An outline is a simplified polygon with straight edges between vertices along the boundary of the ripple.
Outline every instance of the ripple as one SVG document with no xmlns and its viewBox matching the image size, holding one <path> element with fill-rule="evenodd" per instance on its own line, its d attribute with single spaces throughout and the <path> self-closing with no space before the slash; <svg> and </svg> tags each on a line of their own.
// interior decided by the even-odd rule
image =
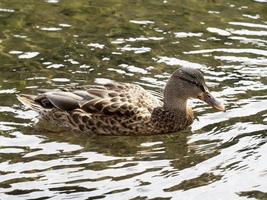
<svg viewBox="0 0 267 200">
<path fill-rule="evenodd" d="M 121 44 L 127 42 L 131 42 L 146 41 L 150 41 L 148 40 L 157 41 L 162 40 L 165 38 L 163 37 L 148 37 L 140 36 L 142 37 L 134 38 L 132 37 L 124 39 L 123 38 L 119 38 L 115 40 L 114 40 L 110 43 L 117 44 Z"/>
<path fill-rule="evenodd" d="M 124 74 L 130 76 L 133 74 L 131 73 L 127 73 L 125 70 L 112 68 L 108 68 L 109 71 L 113 71 L 119 74 Z"/>
<path fill-rule="evenodd" d="M 43 27 L 39 29 L 41 30 L 50 32 L 54 32 L 62 30 L 62 28 L 56 27 Z"/>
<path fill-rule="evenodd" d="M 66 62 L 67 61 L 74 65 L 81 64 L 79 62 L 73 59 L 72 59 L 63 60 Z"/>
<path fill-rule="evenodd" d="M 208 31 L 212 33 L 216 33 L 221 36 L 229 36 L 232 34 L 230 32 L 217 28 L 210 27 L 206 29 L 208 30 Z"/>
<path fill-rule="evenodd" d="M 125 51 L 132 51 L 136 54 L 141 54 L 146 53 L 152 50 L 151 49 L 150 47 L 133 47 L 130 45 L 126 45 L 123 47 L 119 48 L 120 50 L 124 52 Z"/>
<path fill-rule="evenodd" d="M 49 3 L 59 3 L 61 1 L 59 0 L 46 0 L 48 4 Z"/>
<path fill-rule="evenodd" d="M 35 57 L 41 53 L 38 52 L 24 52 L 24 53 L 18 56 L 18 58 L 23 59 L 30 59 Z"/>
<path fill-rule="evenodd" d="M 97 43 L 91 43 L 87 45 L 87 46 L 95 48 L 103 49 L 105 46 L 105 45 Z"/>
<path fill-rule="evenodd" d="M 71 25 L 70 24 L 62 23 L 60 24 L 59 25 L 59 26 L 64 27 L 71 27 Z"/>
<path fill-rule="evenodd" d="M 177 58 L 173 58 L 164 56 L 159 56 L 159 59 L 156 61 L 159 63 L 165 63 L 165 64 L 173 66 L 174 65 L 178 65 L 187 67 L 189 66 L 199 68 L 203 68 L 204 65 L 198 64 L 199 63 L 195 63 L 188 61 L 182 60 Z M 191 53 L 190 51 L 189 53 Z"/>
<path fill-rule="evenodd" d="M 14 34 L 16 35 L 12 35 L 17 38 L 21 38 L 24 39 L 28 37 L 24 35 Z"/>
<path fill-rule="evenodd" d="M 23 153 L 25 151 L 23 149 L 17 148 L 12 148 L 8 147 L 10 148 L 5 148 L 1 147 L 0 150 L 0 154 L 14 154 L 15 152 L 15 154 L 19 153 Z"/>
<path fill-rule="evenodd" d="M 267 29 L 267 25 L 263 24 L 259 24 L 244 22 L 229 22 L 229 24 L 234 25 L 247 27 L 258 28 Z"/>
<path fill-rule="evenodd" d="M 18 54 L 22 54 L 24 52 L 20 51 L 12 50 L 14 51 L 9 51 L 10 54 L 16 54 L 14 55 Z"/>
<path fill-rule="evenodd" d="M 250 198 L 264 198 L 266 193 L 266 163 L 267 147 L 266 135 L 267 125 L 266 94 L 267 58 L 266 43 L 267 21 L 263 1 L 237 1 L 230 3 L 207 1 L 183 1 L 150 1 L 126 2 L 104 2 L 96 1 L 89 4 L 79 0 L 72 4 L 58 0 L 44 0 L 45 4 L 33 1 L 27 6 L 21 1 L 2 1 L 0 10 L 2 21 L 0 28 L 2 32 L 0 59 L 1 69 L 0 144 L 0 199 L 176 199 L 202 199 L 209 200 L 219 198 L 234 200 Z M 104 84 L 116 81 L 130 82 L 143 86 L 158 98 L 162 100 L 163 89 L 171 73 L 181 66 L 189 66 L 201 69 L 205 75 L 206 81 L 213 95 L 224 101 L 227 108 L 226 112 L 216 112 L 203 102 L 196 100 L 189 102 L 198 118 L 189 128 L 176 134 L 136 137 L 103 137 L 71 133 L 60 130 L 47 131 L 45 126 L 38 124 L 38 114 L 21 105 L 16 98 L 16 93 L 37 94 L 40 88 L 53 88 L 95 83 Z"/>
<path fill-rule="evenodd" d="M 267 31 L 255 31 L 243 29 L 239 30 L 228 30 L 233 34 L 240 35 L 255 36 L 267 36 Z"/>
<path fill-rule="evenodd" d="M 52 64 L 46 67 L 49 69 L 50 68 L 55 68 L 56 69 L 64 67 L 64 65 L 62 64 Z"/>
<path fill-rule="evenodd" d="M 30 59 L 35 57 L 39 55 L 41 53 L 37 52 L 25 52 L 19 51 L 13 50 L 15 51 L 11 51 L 9 52 L 10 54 L 19 55 L 18 58 L 23 59 Z"/>
<path fill-rule="evenodd" d="M 3 12 L 12 13 L 16 11 L 12 9 L 3 8 L 0 8 L 0 12 Z"/>
<path fill-rule="evenodd" d="M 243 16 L 251 19 L 259 19 L 260 17 L 260 15 L 259 14 L 253 15 L 243 14 Z"/>
<path fill-rule="evenodd" d="M 155 23 L 153 21 L 145 20 L 130 20 L 129 22 L 136 24 L 144 25 L 153 24 Z"/>
<path fill-rule="evenodd" d="M 126 69 L 127 69 L 127 71 L 134 73 L 147 74 L 148 72 L 148 71 L 142 68 L 131 65 L 124 64 L 120 64 L 119 67 Z"/>
<path fill-rule="evenodd" d="M 229 56 L 215 56 L 215 59 L 221 60 L 229 62 L 239 62 L 247 64 L 265 65 L 267 64 L 267 62 L 266 64 L 267 59 L 263 58 L 255 58 L 257 59 L 245 57 Z"/>
<path fill-rule="evenodd" d="M 52 81 L 57 82 L 63 82 L 61 83 L 66 82 L 70 82 L 70 80 L 66 78 L 55 78 L 51 79 Z"/>
<path fill-rule="evenodd" d="M 174 33 L 175 35 L 175 37 L 180 38 L 195 37 L 200 37 L 204 34 L 203 33 L 199 33 L 185 32 L 178 32 Z"/>
<path fill-rule="evenodd" d="M 267 0 L 254 0 L 255 2 L 266 3 L 267 3 Z"/>
<path fill-rule="evenodd" d="M 140 80 L 145 82 L 140 83 L 139 81 L 139 84 L 147 86 L 151 88 L 157 88 L 162 89 L 165 85 L 166 84 L 165 81 L 161 81 L 156 78 L 148 77 L 141 77 Z M 159 95 L 153 91 L 153 94 L 157 96 Z M 162 96 L 161 94 L 160 96 Z"/>
<path fill-rule="evenodd" d="M 258 49 L 235 49 L 227 48 L 229 49 L 225 48 L 220 48 L 218 49 L 211 49 L 199 50 L 184 52 L 186 54 L 199 54 L 210 53 L 217 52 L 232 53 L 239 54 L 243 53 L 247 53 L 263 56 L 267 56 L 267 52 L 266 50 Z"/>
<path fill-rule="evenodd" d="M 113 80 L 105 78 L 96 78 L 95 81 L 95 83 L 104 85 L 107 84 L 114 82 L 113 81 Z"/>
<path fill-rule="evenodd" d="M 14 88 L 12 89 L 10 89 L 0 90 L 0 94 L 12 94 L 16 93 L 16 89 Z"/>
<path fill-rule="evenodd" d="M 246 102 L 248 103 L 242 106 L 239 106 L 239 108 L 236 108 L 229 110 L 225 113 L 216 113 L 210 114 L 206 116 L 199 117 L 199 119 L 202 123 L 195 124 L 193 125 L 193 129 L 196 130 L 203 128 L 205 125 L 206 124 L 223 122 L 230 118 L 246 117 L 254 115 L 263 111 L 266 111 L 266 107 L 265 106 L 267 102 L 267 100 L 260 100 L 262 101 L 252 102 Z"/>
<path fill-rule="evenodd" d="M 234 40 L 239 40 L 241 43 L 248 44 L 250 43 L 255 44 L 261 47 L 264 47 L 267 43 L 267 41 L 265 40 L 254 38 L 249 38 L 237 36 L 231 36 L 227 38 Z"/>
</svg>

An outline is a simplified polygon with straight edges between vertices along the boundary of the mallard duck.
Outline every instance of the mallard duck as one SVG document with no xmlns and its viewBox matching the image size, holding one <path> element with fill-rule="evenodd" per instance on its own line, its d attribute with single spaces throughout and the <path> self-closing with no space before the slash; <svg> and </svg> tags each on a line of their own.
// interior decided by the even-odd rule
<svg viewBox="0 0 267 200">
<path fill-rule="evenodd" d="M 193 98 L 200 99 L 217 110 L 221 111 L 225 110 L 224 105 L 210 94 L 201 71 L 197 69 L 186 67 L 182 67 L 173 73 L 167 83 L 163 95 L 163 102 L 139 85 L 128 83 L 114 82 L 104 85 L 93 85 L 46 92 L 37 96 L 22 94 L 17 97 L 23 104 L 40 113 L 42 119 L 57 126 L 65 128 L 69 130 L 76 131 L 88 134 L 115 135 L 142 135 L 159 134 L 176 132 L 185 128 L 192 124 L 194 118 L 192 110 L 187 104 L 188 99 Z"/>
</svg>

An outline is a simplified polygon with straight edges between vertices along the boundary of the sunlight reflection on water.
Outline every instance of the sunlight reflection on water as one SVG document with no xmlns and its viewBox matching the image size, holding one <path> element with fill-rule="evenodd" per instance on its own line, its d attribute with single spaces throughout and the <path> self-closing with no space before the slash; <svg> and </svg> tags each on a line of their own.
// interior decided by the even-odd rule
<svg viewBox="0 0 267 200">
<path fill-rule="evenodd" d="M 66 1 L 54 0 L 47 0 L 40 2 L 24 3 L 20 1 L 3 1 L 0 10 L 1 29 L 0 42 L 1 86 L 0 97 L 0 199 L 94 199 L 206 199 L 267 199 L 266 144 L 267 116 L 266 84 L 267 68 L 267 41 L 265 0 L 257 0 L 246 2 L 220 1 L 179 1 L 175 2 L 163 1 L 128 2 L 114 0 L 107 2 L 78 0 L 70 4 Z M 36 94 L 38 89 L 49 89 L 95 83 L 104 84 L 115 80 L 140 84 L 161 99 L 162 91 L 171 73 L 180 66 L 189 66 L 201 69 L 204 73 L 209 87 L 213 94 L 225 102 L 227 111 L 217 113 L 200 101 L 190 99 L 190 104 L 199 120 L 195 120 L 191 127 L 176 134 L 142 137 L 115 137 L 87 136 L 65 132 L 61 130 L 47 131 L 45 126 L 36 127 L 37 113 L 22 107 L 16 99 L 14 94 L 23 93 Z"/>
</svg>

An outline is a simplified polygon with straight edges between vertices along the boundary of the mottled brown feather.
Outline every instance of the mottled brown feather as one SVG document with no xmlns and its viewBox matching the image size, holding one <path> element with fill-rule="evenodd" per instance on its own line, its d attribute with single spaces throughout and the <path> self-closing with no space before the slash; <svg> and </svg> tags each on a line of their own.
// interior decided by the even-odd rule
<svg viewBox="0 0 267 200">
<path fill-rule="evenodd" d="M 48 92 L 32 98 L 31 103 L 27 102 L 33 108 L 37 108 L 41 107 L 43 109 L 34 109 L 41 113 L 42 118 L 58 126 L 88 134 L 117 135 L 145 135 L 167 133 L 180 130 L 191 124 L 193 120 L 193 116 L 189 115 L 182 115 L 176 112 L 166 111 L 162 108 L 162 102 L 142 87 L 134 84 L 114 82 L 106 85 L 94 85 L 82 87 L 69 88 L 59 91 Z M 27 97 L 22 95 L 20 101 L 26 105 Z M 37 106 L 32 106 L 36 104 Z"/>
</svg>

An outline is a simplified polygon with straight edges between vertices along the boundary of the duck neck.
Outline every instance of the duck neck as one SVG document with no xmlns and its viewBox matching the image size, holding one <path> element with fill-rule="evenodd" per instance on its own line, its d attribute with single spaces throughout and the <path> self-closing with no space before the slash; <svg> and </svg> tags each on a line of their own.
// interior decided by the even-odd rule
<svg viewBox="0 0 267 200">
<path fill-rule="evenodd" d="M 163 98 L 164 106 L 164 110 L 167 110 L 175 112 L 187 114 L 187 101 L 188 97 L 185 94 L 184 90 L 182 89 L 182 85 L 177 85 L 177 82 L 175 86 L 174 83 L 174 82 L 170 80 L 167 84 L 164 91 L 164 100 Z"/>
<path fill-rule="evenodd" d="M 185 113 L 186 115 L 187 111 L 187 99 L 177 98 L 164 98 L 164 110 L 165 110 L 181 113 Z"/>
</svg>

